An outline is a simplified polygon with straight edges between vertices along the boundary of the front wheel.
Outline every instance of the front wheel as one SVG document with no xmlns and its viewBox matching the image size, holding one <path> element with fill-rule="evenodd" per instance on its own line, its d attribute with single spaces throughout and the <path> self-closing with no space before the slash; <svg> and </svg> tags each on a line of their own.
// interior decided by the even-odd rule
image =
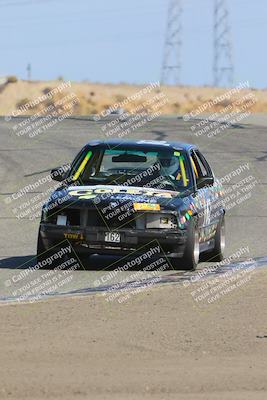
<svg viewBox="0 0 267 400">
<path fill-rule="evenodd" d="M 171 263 L 174 269 L 178 269 L 189 270 L 195 270 L 198 264 L 200 251 L 199 248 L 199 233 L 197 225 L 197 220 L 194 218 L 192 218 L 188 225 L 187 232 L 187 239 L 186 243 L 183 257 L 180 259 L 172 259 Z"/>
</svg>

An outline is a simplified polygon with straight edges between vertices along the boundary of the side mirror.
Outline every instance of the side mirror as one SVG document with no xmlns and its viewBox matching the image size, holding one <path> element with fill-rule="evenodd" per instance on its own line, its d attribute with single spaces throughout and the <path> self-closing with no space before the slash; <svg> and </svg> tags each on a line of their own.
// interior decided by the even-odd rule
<svg viewBox="0 0 267 400">
<path fill-rule="evenodd" d="M 63 165 L 63 166 L 52 169 L 50 175 L 53 180 L 60 182 L 64 180 L 66 178 L 67 174 L 70 170 L 70 165 Z"/>
<path fill-rule="evenodd" d="M 205 187 L 206 186 L 212 186 L 214 183 L 214 178 L 212 177 L 199 177 L 201 178 L 197 179 L 197 188 L 200 189 Z"/>
</svg>

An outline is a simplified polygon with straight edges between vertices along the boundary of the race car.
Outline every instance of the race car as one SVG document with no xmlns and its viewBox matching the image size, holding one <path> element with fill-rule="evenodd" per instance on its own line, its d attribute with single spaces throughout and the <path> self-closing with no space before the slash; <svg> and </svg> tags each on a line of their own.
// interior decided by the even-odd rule
<svg viewBox="0 0 267 400">
<path fill-rule="evenodd" d="M 136 254 L 152 243 L 157 243 L 160 247 L 160 255 L 165 256 L 173 269 L 195 270 L 199 261 L 200 252 L 208 252 L 211 261 L 222 261 L 225 247 L 225 224 L 222 187 L 215 179 L 212 169 L 203 155 L 195 145 L 177 142 L 155 141 L 144 140 L 130 141 L 108 140 L 110 141 L 92 141 L 84 146 L 69 166 L 56 168 L 51 171 L 51 177 L 61 183 L 43 206 L 38 236 L 37 255 L 39 261 L 51 247 L 55 251 L 64 240 L 69 242 L 76 254 L 86 257 L 92 254 L 110 254 L 123 255 Z"/>
</svg>

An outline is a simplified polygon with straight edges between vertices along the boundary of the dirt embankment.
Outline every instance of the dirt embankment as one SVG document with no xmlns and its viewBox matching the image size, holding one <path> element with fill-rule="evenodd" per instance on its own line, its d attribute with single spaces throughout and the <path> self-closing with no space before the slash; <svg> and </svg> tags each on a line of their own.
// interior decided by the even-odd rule
<svg viewBox="0 0 267 400">
<path fill-rule="evenodd" d="M 46 114 L 55 109 L 60 113 L 64 113 L 64 97 L 72 95 L 74 100 L 72 114 L 79 115 L 98 114 L 116 105 L 132 113 L 137 113 L 144 110 L 149 112 L 154 103 L 152 98 L 162 99 L 159 110 L 163 114 L 181 114 L 193 112 L 212 113 L 223 110 L 227 111 L 240 109 L 244 105 L 244 111 L 255 112 L 267 112 L 267 90 L 258 90 L 249 88 L 244 85 L 244 89 L 237 91 L 233 88 L 194 87 L 184 86 L 175 87 L 161 86 L 156 83 L 144 85 L 106 84 L 83 82 L 43 81 L 25 81 L 13 79 L 5 83 L 0 84 L 0 115 L 29 115 L 39 113 Z M 56 90 L 61 86 L 62 90 Z"/>
</svg>

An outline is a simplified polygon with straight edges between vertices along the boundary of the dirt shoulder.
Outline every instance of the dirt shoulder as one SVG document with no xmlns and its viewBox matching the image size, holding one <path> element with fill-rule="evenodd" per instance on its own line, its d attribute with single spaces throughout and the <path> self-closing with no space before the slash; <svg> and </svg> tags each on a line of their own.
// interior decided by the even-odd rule
<svg viewBox="0 0 267 400">
<path fill-rule="evenodd" d="M 72 399 L 76 398 L 103 399 L 218 399 L 266 399 L 267 341 L 266 270 L 258 270 L 245 286 L 234 291 L 206 307 L 202 307 L 193 300 L 189 289 L 180 285 L 159 287 L 134 296 L 124 304 L 108 303 L 101 294 L 77 298 L 58 299 L 23 305 L 5 305 L 0 307 L 1 330 L 0 355 L 1 359 L 0 372 L 1 380 L 0 399 Z"/>
</svg>

